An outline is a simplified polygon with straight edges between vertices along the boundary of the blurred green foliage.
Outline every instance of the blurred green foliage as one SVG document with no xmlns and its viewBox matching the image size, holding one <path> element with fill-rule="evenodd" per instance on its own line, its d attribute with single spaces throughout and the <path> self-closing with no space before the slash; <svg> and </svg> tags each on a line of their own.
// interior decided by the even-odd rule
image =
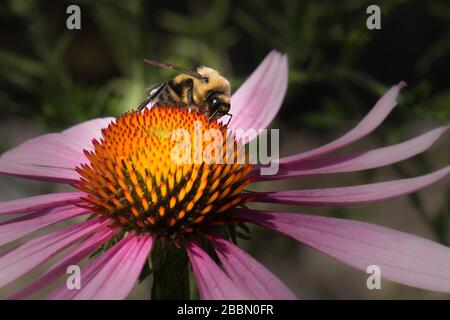
<svg viewBox="0 0 450 320">
<path fill-rule="evenodd" d="M 95 117 L 120 114 L 137 106 L 145 96 L 145 90 L 149 85 L 171 78 L 174 73 L 143 64 L 143 58 L 150 57 L 189 68 L 202 64 L 221 70 L 236 89 L 270 49 L 275 48 L 288 54 L 290 73 L 288 95 L 278 118 L 289 125 L 304 128 L 321 133 L 354 123 L 366 113 L 377 98 L 391 85 L 404 79 L 410 86 L 401 94 L 401 104 L 377 133 L 380 143 L 392 143 L 407 138 L 404 134 L 407 124 L 416 119 L 427 119 L 431 122 L 446 123 L 450 122 L 450 91 L 448 79 L 450 68 L 450 2 L 439 1 L 401 0 L 380 2 L 382 17 L 381 30 L 367 30 L 366 25 L 366 7 L 374 1 L 354 0 L 338 1 L 259 1 L 204 0 L 168 1 L 44 1 L 9 0 L 0 4 L 0 96 L 2 114 L 30 118 L 43 123 L 53 130 Z M 448 241 L 450 211 L 445 207 L 436 219 L 427 221 L 442 241 Z M 80 5 L 82 14 L 81 31 L 66 30 L 66 7 L 70 4 Z M 431 167 L 423 157 L 418 157 L 411 163 L 413 168 L 409 171 L 396 167 L 400 177 L 430 171 Z M 411 199 L 423 214 L 423 206 L 416 195 Z M 367 181 L 373 181 L 377 176 L 371 172 L 362 176 Z M 336 210 L 335 216 L 346 216 L 345 210 Z"/>
<path fill-rule="evenodd" d="M 121 113 L 134 107 L 145 96 L 145 89 L 151 84 L 171 77 L 173 73 L 145 65 L 141 59 L 148 56 L 188 67 L 203 64 L 217 68 L 230 78 L 235 88 L 272 47 L 288 54 L 290 61 L 290 89 L 282 114 L 291 124 L 320 129 L 326 129 L 360 118 L 372 104 L 373 100 L 394 83 L 404 79 L 412 86 L 402 94 L 403 103 L 395 119 L 396 126 L 414 116 L 424 116 L 431 119 L 448 122 L 450 118 L 450 91 L 446 85 L 443 68 L 449 68 L 450 32 L 447 27 L 450 17 L 450 5 L 437 1 L 384 1 L 382 7 L 382 30 L 369 31 L 365 26 L 367 16 L 365 9 L 372 2 L 359 0 L 347 1 L 338 4 L 331 1 L 281 1 L 277 2 L 253 0 L 242 2 L 223 0 L 166 3 L 162 1 L 75 1 L 81 8 L 83 29 L 76 31 L 66 30 L 65 23 L 67 2 L 9 0 L 0 7 L 3 26 L 14 26 L 14 35 L 10 27 L 4 28 L 1 34 L 7 37 L 0 46 L 0 103 L 6 112 L 35 118 L 52 127 L 60 128 L 93 117 Z"/>
</svg>

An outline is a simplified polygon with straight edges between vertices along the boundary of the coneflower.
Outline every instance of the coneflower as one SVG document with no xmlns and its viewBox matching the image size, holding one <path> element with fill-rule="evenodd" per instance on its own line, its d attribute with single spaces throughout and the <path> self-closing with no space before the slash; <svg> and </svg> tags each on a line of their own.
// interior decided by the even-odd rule
<svg viewBox="0 0 450 320">
<path fill-rule="evenodd" d="M 23 178 L 68 184 L 76 188 L 75 192 L 49 194 L 0 203 L 0 215 L 22 214 L 0 225 L 0 245 L 5 245 L 43 228 L 74 217 L 87 217 L 82 221 L 34 238 L 0 256 L 0 287 L 10 283 L 64 251 L 64 255 L 39 278 L 15 294 L 10 298 L 23 298 L 43 288 L 64 275 L 68 266 L 77 264 L 87 257 L 94 256 L 82 270 L 82 287 L 78 290 L 69 290 L 64 284 L 49 295 L 54 299 L 125 299 L 141 274 L 153 247 L 159 241 L 168 241 L 187 252 L 201 299 L 296 299 L 295 295 L 272 273 L 232 242 L 226 230 L 247 223 L 257 224 L 286 234 L 311 247 L 364 271 L 371 265 L 379 265 L 384 278 L 406 285 L 435 291 L 450 292 L 450 248 L 419 237 L 368 223 L 306 214 L 261 211 L 247 208 L 252 202 L 336 206 L 372 203 L 414 192 L 448 175 L 450 167 L 414 178 L 347 187 L 265 192 L 248 192 L 247 187 L 254 183 L 306 176 L 358 171 L 384 166 L 406 159 L 424 151 L 449 128 L 440 127 L 408 141 L 383 148 L 341 156 L 327 155 L 362 138 L 379 126 L 396 104 L 396 98 L 404 83 L 392 87 L 356 127 L 340 138 L 322 147 L 278 160 L 279 170 L 274 176 L 261 175 L 260 166 L 245 161 L 249 155 L 236 152 L 231 161 L 182 163 L 174 163 L 172 151 L 178 142 L 170 133 L 182 128 L 189 136 L 214 130 L 231 139 L 231 150 L 241 151 L 240 136 L 230 135 L 227 129 L 231 131 L 266 128 L 280 108 L 287 86 L 287 57 L 273 50 L 233 96 L 231 101 L 233 118 L 228 127 L 195 112 L 171 106 L 156 106 L 142 112 L 130 112 L 115 119 L 109 118 L 91 120 L 57 134 L 48 134 L 25 142 L 0 156 L 0 172 Z M 246 136 L 250 140 L 256 136 Z"/>
</svg>

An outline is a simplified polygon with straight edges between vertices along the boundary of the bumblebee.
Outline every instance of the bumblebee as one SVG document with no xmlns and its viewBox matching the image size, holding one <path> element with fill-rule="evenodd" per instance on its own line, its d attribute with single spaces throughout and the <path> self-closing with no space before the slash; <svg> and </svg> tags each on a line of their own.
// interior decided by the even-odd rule
<svg viewBox="0 0 450 320">
<path fill-rule="evenodd" d="M 230 103 L 231 89 L 229 81 L 222 76 L 214 69 L 207 67 L 199 67 L 196 71 L 192 71 L 166 63 L 152 60 L 144 59 L 146 63 L 164 68 L 178 71 L 183 73 L 172 79 L 156 85 L 151 88 L 145 100 L 139 105 L 138 110 L 143 110 L 148 104 L 152 105 L 156 103 L 175 105 L 192 109 L 204 114 L 211 119 L 218 119 L 225 115 L 229 115 L 231 120 L 232 115 L 228 113 L 230 109 Z"/>
</svg>

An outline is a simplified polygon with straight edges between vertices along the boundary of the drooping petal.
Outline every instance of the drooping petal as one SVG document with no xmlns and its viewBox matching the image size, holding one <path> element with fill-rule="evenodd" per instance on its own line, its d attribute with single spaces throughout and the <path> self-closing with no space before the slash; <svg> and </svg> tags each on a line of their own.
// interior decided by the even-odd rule
<svg viewBox="0 0 450 320">
<path fill-rule="evenodd" d="M 379 266 L 381 273 L 381 278 L 407 285 L 428 290 L 443 292 L 450 292 L 450 248 L 432 241 L 402 232 L 379 226 L 358 221 L 301 214 L 254 211 L 252 210 L 245 209 L 237 211 L 236 217 L 246 221 L 261 225 L 288 235 L 309 246 L 365 272 L 369 266 Z"/>
<path fill-rule="evenodd" d="M 320 159 L 302 160 L 297 161 L 293 159 L 288 161 L 282 158 L 279 162 L 279 171 L 274 175 L 259 176 L 256 181 L 271 180 L 276 180 L 303 176 L 358 171 L 380 167 L 392 164 L 407 159 L 420 153 L 428 149 L 441 135 L 449 130 L 450 126 L 443 126 L 435 129 L 413 139 L 394 145 L 377 149 L 342 156 L 338 156 Z"/>
<path fill-rule="evenodd" d="M 262 300 L 295 300 L 296 297 L 279 279 L 260 263 L 232 243 L 220 237 L 216 237 L 212 241 L 213 246 L 227 274 L 233 282 L 245 292 L 251 299 Z"/>
<path fill-rule="evenodd" d="M 37 180 L 66 183 L 71 183 L 78 180 L 79 176 L 73 168 L 86 161 L 83 149 L 90 149 L 91 143 L 89 137 L 92 136 L 91 139 L 100 135 L 102 126 L 106 126 L 112 118 L 109 118 L 92 120 L 73 127 L 61 133 L 46 134 L 39 137 L 28 140 L 16 147 L 6 152 L 0 156 L 0 173 Z"/>
<path fill-rule="evenodd" d="M 0 215 L 34 212 L 39 211 L 50 209 L 80 202 L 83 195 L 83 193 L 79 192 L 72 192 L 68 193 L 57 193 L 41 195 L 9 201 L 4 202 L 0 202 Z"/>
<path fill-rule="evenodd" d="M 22 217 L 16 218 L 0 224 L 0 247 L 16 240 L 33 232 L 56 223 L 68 219 L 88 214 L 89 210 L 73 206 L 67 206 L 65 207 L 57 208 L 45 213 L 38 212 Z"/>
<path fill-rule="evenodd" d="M 238 130 L 259 129 L 265 129 L 274 118 L 280 108 L 287 89 L 288 81 L 288 63 L 287 56 L 273 50 L 266 57 L 256 70 L 252 74 L 231 97 L 231 107 L 230 112 L 233 116 L 228 126 L 231 129 L 236 132 L 237 138 L 243 138 L 245 143 L 257 137 L 258 131 L 244 135 Z M 225 116 L 221 121 L 226 123 L 228 120 Z"/>
<path fill-rule="evenodd" d="M 153 240 L 151 236 L 147 234 L 137 235 L 139 234 L 131 233 L 107 251 L 99 256 L 82 271 L 81 290 L 68 290 L 65 285 L 60 288 L 49 296 L 50 299 L 62 299 L 99 300 L 112 300 L 125 299 L 133 288 L 138 278 L 152 246 Z"/>
<path fill-rule="evenodd" d="M 392 87 L 388 91 L 382 98 L 380 98 L 376 104 L 363 120 L 354 128 L 339 138 L 321 147 L 302 153 L 284 158 L 285 162 L 295 161 L 297 162 L 317 157 L 337 150 L 362 138 L 367 135 L 380 125 L 387 116 L 390 113 L 397 103 L 396 99 L 401 89 L 407 85 L 403 81 Z"/>
<path fill-rule="evenodd" d="M 431 184 L 447 176 L 450 172 L 450 165 L 437 171 L 419 177 L 376 183 L 356 186 L 303 190 L 297 190 L 273 192 L 267 192 L 255 193 L 256 201 L 263 202 L 294 204 L 339 206 L 343 205 L 347 206 L 352 205 L 366 204 L 393 198 L 414 192 Z"/>
<path fill-rule="evenodd" d="M 68 265 L 76 265 L 91 254 L 100 246 L 117 234 L 118 229 L 109 228 L 98 231 L 84 242 L 76 249 L 65 256 L 49 269 L 38 279 L 21 290 L 8 298 L 13 300 L 18 299 L 22 299 L 45 287 L 62 275 L 66 273 Z"/>
<path fill-rule="evenodd" d="M 109 219 L 101 218 L 94 218 L 81 223 L 76 224 L 34 239 L 27 242 L 17 248 L 6 253 L 0 257 L 0 288 L 11 282 L 40 265 L 66 248 L 82 238 L 87 236 L 93 232 L 103 228 L 110 223 Z"/>
<path fill-rule="evenodd" d="M 188 242 L 187 247 L 188 253 L 194 275 L 198 289 L 199 289 L 200 297 L 205 300 L 244 300 L 249 298 L 241 289 L 237 287 L 231 279 L 223 272 L 206 252 L 197 244 L 193 242 Z"/>
</svg>

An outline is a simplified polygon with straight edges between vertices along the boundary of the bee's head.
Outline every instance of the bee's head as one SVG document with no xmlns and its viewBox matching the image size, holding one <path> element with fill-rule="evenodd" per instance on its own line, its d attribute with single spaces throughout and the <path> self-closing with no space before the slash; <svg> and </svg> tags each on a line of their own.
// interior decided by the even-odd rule
<svg viewBox="0 0 450 320">
<path fill-rule="evenodd" d="M 201 67 L 197 69 L 198 73 L 205 77 L 205 81 L 196 88 L 202 93 L 198 95 L 203 97 L 203 113 L 214 119 L 218 119 L 227 114 L 230 109 L 230 100 L 231 90 L 229 81 L 219 74 L 216 70 L 206 67 Z"/>
<path fill-rule="evenodd" d="M 230 108 L 229 96 L 228 96 L 223 93 L 219 92 L 211 91 L 212 92 L 208 93 L 205 99 L 205 102 L 207 106 L 207 112 L 210 117 L 216 119 L 218 119 L 225 115 L 229 112 Z"/>
</svg>

